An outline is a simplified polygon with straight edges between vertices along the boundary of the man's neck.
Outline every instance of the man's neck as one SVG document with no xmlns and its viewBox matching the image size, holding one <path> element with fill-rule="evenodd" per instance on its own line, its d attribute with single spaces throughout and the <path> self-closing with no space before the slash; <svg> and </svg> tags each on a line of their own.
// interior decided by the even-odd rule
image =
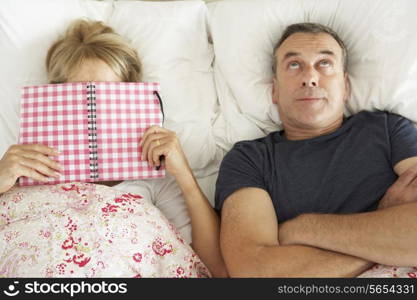
<svg viewBox="0 0 417 300">
<path fill-rule="evenodd" d="M 294 127 L 290 125 L 284 125 L 284 137 L 288 140 L 302 140 L 309 139 L 324 135 L 329 134 L 335 131 L 340 128 L 343 122 L 343 118 L 341 118 L 326 126 L 319 128 L 302 128 Z"/>
</svg>

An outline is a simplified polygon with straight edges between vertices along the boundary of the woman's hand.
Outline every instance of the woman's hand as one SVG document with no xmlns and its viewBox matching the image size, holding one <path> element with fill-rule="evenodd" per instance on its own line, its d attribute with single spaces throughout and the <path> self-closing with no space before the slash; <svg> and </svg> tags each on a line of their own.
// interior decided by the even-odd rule
<svg viewBox="0 0 417 300">
<path fill-rule="evenodd" d="M 158 126 L 153 126 L 146 130 L 140 144 L 142 148 L 142 160 L 147 160 L 151 167 L 157 167 L 161 165 L 161 156 L 165 156 L 165 163 L 166 170 L 178 180 L 181 176 L 188 176 L 191 172 L 189 165 L 175 132 L 169 130 Z"/>
<path fill-rule="evenodd" d="M 49 176 L 57 178 L 60 176 L 58 172 L 62 169 L 58 163 L 47 156 L 55 156 L 60 155 L 54 149 L 43 145 L 35 144 L 31 144 L 29 145 L 12 145 L 6 152 L 0 161 L 0 193 L 3 193 L 9 190 L 15 184 L 17 179 L 22 176 L 25 176 L 41 182 L 46 182 Z"/>
</svg>

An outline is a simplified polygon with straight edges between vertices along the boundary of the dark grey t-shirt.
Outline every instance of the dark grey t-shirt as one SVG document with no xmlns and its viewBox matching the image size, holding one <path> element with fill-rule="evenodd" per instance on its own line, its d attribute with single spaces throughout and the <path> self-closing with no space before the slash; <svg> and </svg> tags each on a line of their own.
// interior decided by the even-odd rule
<svg viewBox="0 0 417 300">
<path fill-rule="evenodd" d="M 392 169 L 399 161 L 417 155 L 417 130 L 410 121 L 400 116 L 385 112 L 362 112 L 345 119 L 341 127 L 333 133 L 306 140 L 291 141 L 283 138 L 282 131 L 272 133 L 265 137 L 251 141 L 238 142 L 225 157 L 221 165 L 216 185 L 215 208 L 220 211 L 225 199 L 240 188 L 255 187 L 263 189 L 270 194 L 279 223 L 303 213 L 353 213 L 374 210 L 387 190 L 398 177 Z"/>
</svg>

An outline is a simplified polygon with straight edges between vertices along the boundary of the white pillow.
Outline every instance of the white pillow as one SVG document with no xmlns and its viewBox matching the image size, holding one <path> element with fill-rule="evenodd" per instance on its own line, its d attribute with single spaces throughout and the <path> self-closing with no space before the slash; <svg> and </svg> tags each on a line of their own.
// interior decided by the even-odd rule
<svg viewBox="0 0 417 300">
<path fill-rule="evenodd" d="M 209 24 L 215 51 L 215 76 L 222 115 L 217 121 L 216 126 L 218 144 L 228 150 L 237 140 L 258 138 L 279 127 L 277 108 L 271 101 L 272 79 L 273 48 L 287 25 L 300 22 L 317 22 L 333 28 L 344 41 L 348 49 L 349 57 L 348 69 L 352 87 L 352 94 L 348 104 L 347 114 L 357 112 L 364 109 L 369 110 L 379 109 L 396 112 L 417 123 L 417 40 L 415 32 L 417 21 L 415 14 L 417 10 L 417 2 L 412 0 L 392 1 L 358 0 L 349 1 L 337 0 L 273 0 L 259 0 L 255 1 L 222 1 L 209 4 Z"/>
<path fill-rule="evenodd" d="M 0 118 L 0 156 L 4 153 L 9 146 L 17 142 L 19 129 L 20 93 L 20 88 L 25 85 L 47 83 L 45 60 L 48 49 L 55 39 L 64 32 L 69 23 L 76 18 L 90 16 L 103 20 L 111 7 L 110 3 L 95 2 L 91 3 L 75 0 L 39 0 L 35 1 L 15 0 L 2 0 L 0 7 L 0 98 L 1 103 Z"/>
<path fill-rule="evenodd" d="M 2 105 L 0 112 L 0 158 L 10 145 L 17 142 L 19 129 L 20 88 L 25 85 L 41 84 L 47 82 L 45 59 L 47 50 L 58 36 L 62 35 L 70 22 L 77 18 L 86 17 L 103 21 L 113 27 L 117 32 L 131 40 L 137 49 L 144 68 L 144 80 L 161 82 L 161 95 L 163 99 L 166 118 L 166 127 L 177 131 L 192 167 L 198 171 L 201 176 L 211 174 L 210 162 L 218 155 L 211 128 L 217 104 L 211 65 L 214 56 L 212 46 L 208 43 L 206 23 L 206 5 L 201 1 L 146 2 L 140 1 L 128 1 L 106 2 L 83 0 L 39 0 L 35 1 L 17 0 L 2 0 L 0 7 L 0 97 Z M 213 165 L 218 164 L 216 159 Z"/>
<path fill-rule="evenodd" d="M 129 38 L 137 49 L 143 63 L 145 81 L 157 81 L 161 83 L 161 95 L 164 105 L 166 120 L 164 127 L 177 131 L 192 168 L 201 176 L 212 174 L 215 169 L 220 154 L 216 152 L 216 146 L 211 125 L 214 121 L 217 104 L 217 97 L 213 78 L 212 65 L 214 54 L 212 46 L 208 40 L 207 26 L 206 22 L 207 8 L 203 1 L 170 1 L 158 2 L 136 1 L 115 1 L 114 6 L 114 11 L 108 23 L 120 34 Z"/>
</svg>

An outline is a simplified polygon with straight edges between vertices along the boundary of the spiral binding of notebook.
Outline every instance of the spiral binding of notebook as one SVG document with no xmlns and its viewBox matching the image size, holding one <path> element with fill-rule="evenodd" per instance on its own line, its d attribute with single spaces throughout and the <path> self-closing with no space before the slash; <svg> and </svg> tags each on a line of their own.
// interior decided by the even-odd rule
<svg viewBox="0 0 417 300">
<path fill-rule="evenodd" d="M 87 90 L 88 124 L 89 157 L 90 161 L 90 179 L 97 179 L 99 176 L 98 164 L 97 137 L 96 102 L 95 89 L 95 84 L 87 84 Z"/>
</svg>

